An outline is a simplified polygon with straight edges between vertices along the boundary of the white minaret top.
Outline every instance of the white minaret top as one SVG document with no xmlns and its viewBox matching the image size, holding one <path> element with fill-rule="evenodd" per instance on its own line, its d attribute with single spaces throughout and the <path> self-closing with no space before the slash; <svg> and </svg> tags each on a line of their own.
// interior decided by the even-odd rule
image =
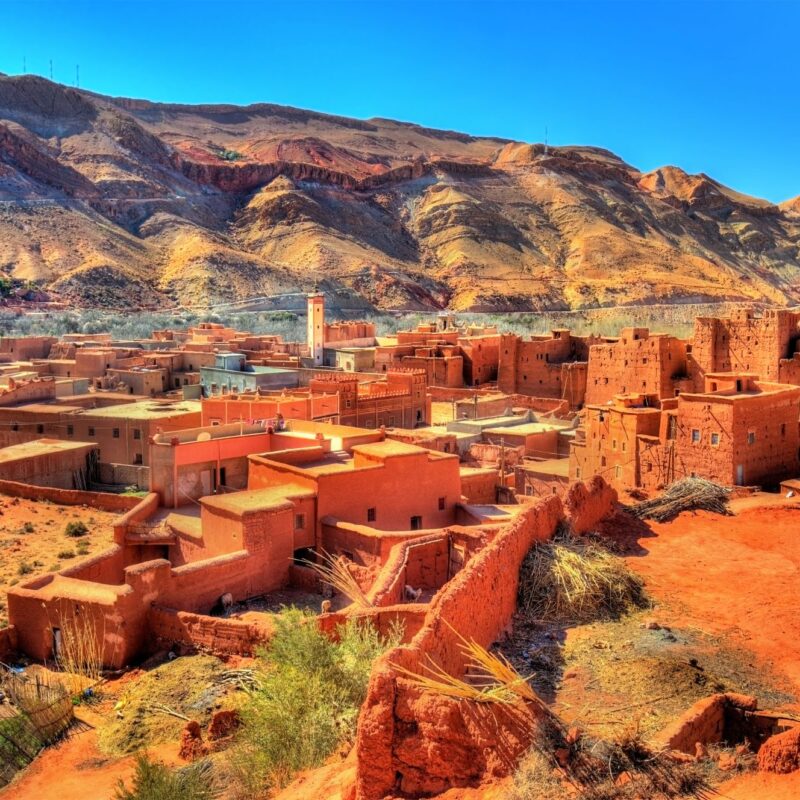
<svg viewBox="0 0 800 800">
<path fill-rule="evenodd" d="M 323 362 L 324 330 L 324 294 L 320 292 L 312 292 L 307 295 L 307 339 L 309 350 L 309 354 L 313 361 L 314 366 L 322 366 Z"/>
</svg>

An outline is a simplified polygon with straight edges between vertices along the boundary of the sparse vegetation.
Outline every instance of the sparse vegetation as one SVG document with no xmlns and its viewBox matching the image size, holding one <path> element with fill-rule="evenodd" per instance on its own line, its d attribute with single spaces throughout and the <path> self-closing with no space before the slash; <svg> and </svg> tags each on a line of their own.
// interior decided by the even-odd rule
<svg viewBox="0 0 800 800">
<path fill-rule="evenodd" d="M 105 640 L 105 624 L 84 616 L 65 616 L 61 615 L 58 625 L 61 633 L 61 640 L 57 661 L 59 666 L 69 677 L 70 691 L 76 696 L 87 687 L 98 682 L 102 676 L 103 658 L 103 644 Z"/>
<path fill-rule="evenodd" d="M 243 725 L 237 750 L 232 763 L 243 796 L 251 797 L 271 788 L 285 785 L 298 770 L 320 765 L 341 743 L 353 741 L 359 708 L 364 699 L 372 662 L 385 650 L 399 643 L 401 632 L 395 631 L 384 640 L 372 625 L 352 620 L 338 630 L 338 641 L 332 641 L 319 631 L 311 616 L 292 608 L 276 617 L 276 631 L 266 650 L 259 655 L 262 672 L 260 687 L 251 692 L 250 700 L 242 709 Z"/>
<path fill-rule="evenodd" d="M 34 567 L 31 563 L 26 561 L 22 561 L 18 566 L 17 571 L 18 575 L 22 576 L 30 574 L 34 571 Z"/>
<path fill-rule="evenodd" d="M 35 532 L 35 526 L 32 522 L 28 521 L 22 525 L 21 532 L 26 534 Z"/>
<path fill-rule="evenodd" d="M 71 521 L 66 524 L 65 529 L 65 535 L 74 538 L 78 538 L 88 534 L 89 530 L 85 523 L 81 521 Z"/>
<path fill-rule="evenodd" d="M 58 552 L 57 557 L 60 559 L 71 559 L 75 557 L 75 552 L 69 549 L 65 549 Z"/>
<path fill-rule="evenodd" d="M 563 534 L 552 540 L 535 544 L 526 556 L 521 566 L 518 593 L 518 607 L 525 613 L 541 620 L 587 621 L 605 616 L 613 616 L 645 604 L 643 581 L 628 568 L 623 559 L 614 555 L 596 539 L 591 537 L 578 538 Z"/>
<path fill-rule="evenodd" d="M 221 791 L 215 779 L 212 764 L 206 759 L 177 770 L 172 769 L 159 762 L 150 760 L 146 755 L 137 755 L 135 771 L 130 789 L 121 781 L 119 782 L 113 800 L 191 800 L 212 800 L 220 796 Z"/>
</svg>

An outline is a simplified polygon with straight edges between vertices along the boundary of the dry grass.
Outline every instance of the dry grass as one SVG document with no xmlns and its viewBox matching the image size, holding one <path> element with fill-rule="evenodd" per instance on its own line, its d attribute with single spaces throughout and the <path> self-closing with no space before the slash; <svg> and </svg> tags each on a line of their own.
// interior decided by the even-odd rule
<svg viewBox="0 0 800 800">
<path fill-rule="evenodd" d="M 336 591 L 348 598 L 354 605 L 364 608 L 372 607 L 371 603 L 348 568 L 346 559 L 340 556 L 335 557 L 322 550 L 321 555 L 322 563 L 307 561 L 303 562 L 317 573 L 322 581 Z"/>
<path fill-rule="evenodd" d="M 450 626 L 460 641 L 459 646 L 463 654 L 469 658 L 467 666 L 468 680 L 459 679 L 448 673 L 428 657 L 424 667 L 430 675 L 423 675 L 396 665 L 394 667 L 421 688 L 443 696 L 483 703 L 512 704 L 520 699 L 542 705 L 541 700 L 529 684 L 530 677 L 521 676 L 503 655 L 490 652 L 472 639 L 468 640 Z"/>
<path fill-rule="evenodd" d="M 104 621 L 100 624 L 91 619 L 77 616 L 64 616 L 62 613 L 59 617 L 59 627 L 61 634 L 61 640 L 56 659 L 58 665 L 68 677 L 67 682 L 69 689 L 73 695 L 79 694 L 89 686 L 96 684 L 102 679 L 103 657 L 103 645 L 106 633 Z"/>
<path fill-rule="evenodd" d="M 623 559 L 614 555 L 598 542 L 589 538 L 576 538 L 565 535 L 547 542 L 537 543 L 529 552 L 521 565 L 518 595 L 518 606 L 520 610 L 539 619 L 546 620 L 586 621 L 605 616 L 613 616 L 644 604 L 643 581 L 628 568 Z"/>
</svg>

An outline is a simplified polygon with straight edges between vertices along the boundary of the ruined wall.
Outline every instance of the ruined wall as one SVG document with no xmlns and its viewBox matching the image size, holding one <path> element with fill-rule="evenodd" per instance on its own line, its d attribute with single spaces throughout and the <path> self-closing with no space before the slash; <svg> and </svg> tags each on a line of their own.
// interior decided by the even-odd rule
<svg viewBox="0 0 800 800">
<path fill-rule="evenodd" d="M 158 643 L 169 648 L 176 644 L 182 644 L 201 651 L 223 656 L 228 655 L 254 655 L 256 647 L 266 644 L 272 633 L 272 628 L 265 623 L 256 625 L 242 620 L 221 618 L 171 609 L 159 606 L 154 606 L 148 610 L 148 624 L 152 644 Z"/>
<path fill-rule="evenodd" d="M 0 493 L 10 496 L 33 500 L 46 500 L 61 505 L 84 505 L 103 510 L 124 512 L 129 510 L 139 503 L 139 498 L 108 493 L 34 486 L 28 484 L 11 481 L 0 480 Z"/>
<path fill-rule="evenodd" d="M 356 747 L 358 764 L 357 793 L 358 800 L 375 800 L 398 790 L 417 795 L 441 791 L 453 785 L 466 785 L 477 781 L 486 773 L 501 774 L 510 765 L 494 760 L 498 748 L 486 746 L 486 737 L 481 735 L 479 724 L 468 721 L 469 711 L 462 706 L 417 691 L 395 671 L 393 663 L 418 671 L 427 656 L 453 675 L 462 675 L 466 663 L 453 630 L 488 646 L 507 625 L 516 607 L 517 570 L 532 543 L 552 536 L 563 510 L 557 497 L 535 503 L 512 522 L 434 597 L 422 628 L 408 647 L 396 648 L 377 661 L 373 669 L 367 699 L 360 714 Z M 499 726 L 509 741 L 516 738 L 515 752 L 520 753 L 528 743 L 514 734 L 512 720 L 501 720 Z M 495 727 L 493 737 L 500 735 Z"/>
<path fill-rule="evenodd" d="M 461 475 L 461 493 L 466 502 L 472 504 L 490 504 L 496 502 L 496 487 L 499 481 L 498 472 L 493 468 L 462 468 Z"/>
<path fill-rule="evenodd" d="M 566 493 L 564 500 L 564 509 L 573 533 L 580 535 L 593 531 L 598 523 L 612 513 L 618 500 L 617 492 L 600 476 L 594 476 L 589 481 L 572 483 Z"/>
</svg>

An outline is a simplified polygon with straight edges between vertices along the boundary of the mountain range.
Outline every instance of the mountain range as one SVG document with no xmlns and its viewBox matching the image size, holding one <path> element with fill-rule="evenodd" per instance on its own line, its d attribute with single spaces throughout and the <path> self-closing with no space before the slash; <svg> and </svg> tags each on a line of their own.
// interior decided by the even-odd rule
<svg viewBox="0 0 800 800">
<path fill-rule="evenodd" d="M 704 174 L 691 175 L 672 165 L 644 173 L 607 150 L 585 146 L 554 147 L 433 129 L 386 119 L 357 120 L 277 105 L 179 105 L 103 96 L 31 76 L 0 76 L 0 274 L 36 285 L 76 305 L 111 307 L 199 307 L 269 296 L 276 305 L 317 285 L 341 308 L 493 310 L 514 311 L 637 304 L 748 300 L 781 304 L 800 303 L 800 197 L 777 205 L 733 191 Z"/>
</svg>

